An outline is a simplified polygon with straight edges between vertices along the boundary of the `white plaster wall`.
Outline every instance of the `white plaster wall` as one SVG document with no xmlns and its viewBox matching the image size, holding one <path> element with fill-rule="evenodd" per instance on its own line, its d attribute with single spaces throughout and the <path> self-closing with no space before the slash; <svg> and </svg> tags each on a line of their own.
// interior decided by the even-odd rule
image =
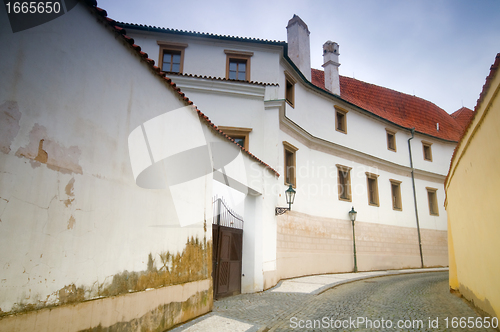
<svg viewBox="0 0 500 332">
<path fill-rule="evenodd" d="M 265 148 L 263 131 L 264 123 L 264 105 L 262 99 L 248 98 L 220 93 L 206 93 L 185 89 L 191 98 L 196 101 L 196 105 L 209 117 L 212 122 L 219 126 L 238 127 L 251 128 L 252 130 L 249 134 L 249 150 L 258 157 L 260 158 Z"/>
<path fill-rule="evenodd" d="M 449 170 L 451 160 L 456 144 L 451 142 L 443 142 L 429 137 L 416 134 L 411 143 L 412 147 L 413 160 L 415 168 L 446 176 Z M 422 141 L 433 143 L 431 146 L 432 156 L 432 161 L 424 160 Z"/>
<path fill-rule="evenodd" d="M 411 176 L 376 168 L 368 165 L 315 150 L 309 148 L 297 140 L 285 133 L 281 132 L 282 140 L 290 143 L 300 149 L 296 152 L 297 192 L 292 210 L 316 216 L 339 219 L 348 219 L 348 213 L 353 205 L 358 213 L 357 220 L 367 222 L 406 227 L 416 227 L 416 223 Z M 416 179 L 416 184 L 420 223 L 421 228 L 441 230 L 446 230 L 446 212 L 442 206 L 444 199 L 441 188 L 444 184 Z M 336 163 L 351 168 L 351 182 L 352 202 L 338 200 L 337 173 Z M 368 204 L 366 172 L 378 174 L 379 207 L 373 206 Z M 440 208 L 438 217 L 429 215 L 426 186 L 438 188 L 438 201 Z M 401 181 L 401 187 L 402 211 L 393 210 L 390 179 Z M 278 200 L 279 206 L 287 206 L 284 194 Z M 281 176 L 279 182 L 282 194 L 286 189 Z M 282 155 L 279 162 L 284 163 Z M 283 165 L 279 170 L 282 174 Z"/>
<path fill-rule="evenodd" d="M 226 74 L 226 55 L 223 50 L 230 50 L 252 52 L 254 53 L 250 60 L 251 65 L 250 80 L 255 82 L 276 83 L 279 78 L 279 72 L 278 68 L 280 49 L 277 47 L 263 47 L 253 43 L 251 44 L 232 41 L 221 41 L 213 39 L 181 36 L 168 33 L 145 33 L 142 31 L 127 28 L 127 35 L 134 38 L 136 44 L 140 45 L 143 51 L 158 64 L 159 58 L 159 47 L 156 41 L 187 43 L 188 45 L 184 52 L 184 56 L 183 73 L 199 75 L 225 78 Z"/>
<path fill-rule="evenodd" d="M 419 221 L 422 228 L 441 230 L 447 230 L 447 213 L 444 206 L 445 196 L 444 183 L 440 183 L 416 179 L 416 190 L 417 202 L 419 217 Z M 436 190 L 439 216 L 431 215 L 429 209 L 428 195 L 426 187 L 435 188 Z"/>
<path fill-rule="evenodd" d="M 377 119 L 373 116 L 362 114 L 347 104 L 325 97 L 298 83 L 295 87 L 295 106 L 286 105 L 286 116 L 302 128 L 314 136 L 387 161 L 401 165 L 409 166 L 409 156 L 407 140 L 411 137 L 410 131 L 390 124 Z M 455 143 L 447 142 L 422 135 L 416 134 L 412 144 L 413 159 L 415 168 L 443 175 L 447 174 Z M 347 134 L 335 130 L 335 104 L 349 111 L 346 116 Z M 432 148 L 433 162 L 424 161 L 421 143 L 422 140 L 433 143 Z M 396 132 L 396 141 L 397 153 L 387 149 L 386 128 Z M 284 74 L 279 84 L 284 84 Z M 282 96 L 284 99 L 284 91 Z"/>
<path fill-rule="evenodd" d="M 0 308 L 7 312 L 17 303 L 54 302 L 58 290 L 70 284 L 92 288 L 98 283 L 109 282 L 112 275 L 125 271 L 145 271 L 149 252 L 155 255 L 162 251 L 181 252 L 189 236 L 204 238 L 203 222 L 183 229 L 173 221 L 171 196 L 168 190 L 146 190 L 136 186 L 130 165 L 127 142 L 130 131 L 151 118 L 184 105 L 139 59 L 88 13 L 80 3 L 66 15 L 40 26 L 14 34 L 10 31 L 4 10 L 0 10 L 0 38 L 2 45 L 0 52 L 0 103 L 11 101 L 17 103 L 21 115 L 19 132 L 11 142 L 9 154 L 0 153 L 0 179 L 1 197 L 7 201 L 0 216 L 2 283 L 0 290 Z M 41 138 L 61 148 L 62 153 L 48 156 L 63 162 L 69 158 L 64 149 L 75 147 L 80 172 L 57 171 L 27 158 L 15 156 L 16 151 L 34 141 L 36 149 Z M 207 176 L 204 188 L 207 223 L 211 223 L 211 177 Z M 183 125 L 178 125 L 179 137 L 186 131 Z M 35 128 L 42 128 L 38 137 Z M 192 216 L 202 221 L 204 216 Z"/>
</svg>

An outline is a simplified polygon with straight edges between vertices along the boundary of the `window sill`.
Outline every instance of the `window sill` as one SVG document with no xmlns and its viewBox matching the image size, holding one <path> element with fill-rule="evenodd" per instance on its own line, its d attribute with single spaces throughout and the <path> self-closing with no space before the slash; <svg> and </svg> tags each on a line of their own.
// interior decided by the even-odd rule
<svg viewBox="0 0 500 332">
<path fill-rule="evenodd" d="M 348 132 L 340 130 L 336 128 L 336 131 L 344 134 L 348 134 L 346 133 Z"/>
</svg>

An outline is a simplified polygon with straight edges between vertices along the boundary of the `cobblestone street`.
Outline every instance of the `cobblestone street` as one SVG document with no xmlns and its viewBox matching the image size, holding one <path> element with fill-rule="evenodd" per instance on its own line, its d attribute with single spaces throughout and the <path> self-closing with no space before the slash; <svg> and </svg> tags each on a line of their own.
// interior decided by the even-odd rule
<svg viewBox="0 0 500 332">
<path fill-rule="evenodd" d="M 448 271 L 444 272 L 418 273 L 402 275 L 385 276 L 356 281 L 331 288 L 319 294 L 268 291 L 254 294 L 244 294 L 231 297 L 214 302 L 213 312 L 206 316 L 228 318 L 227 322 L 218 321 L 221 325 L 217 330 L 262 331 L 442 331 L 456 331 L 472 329 L 461 329 L 458 321 L 462 318 L 474 317 L 474 323 L 479 316 L 471 307 L 460 298 L 450 293 L 448 285 Z M 198 331 L 195 324 L 174 330 Z M 245 325 L 230 327 L 232 319 Z M 471 330 L 496 331 L 493 329 L 475 328 Z M 451 328 L 455 318 L 458 328 Z"/>
</svg>

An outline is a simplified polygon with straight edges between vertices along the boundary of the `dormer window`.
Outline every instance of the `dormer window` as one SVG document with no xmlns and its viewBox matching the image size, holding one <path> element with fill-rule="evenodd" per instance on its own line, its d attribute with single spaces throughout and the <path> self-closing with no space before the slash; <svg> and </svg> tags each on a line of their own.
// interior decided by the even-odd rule
<svg viewBox="0 0 500 332">
<path fill-rule="evenodd" d="M 246 81 L 250 81 L 250 59 L 252 55 L 253 57 L 253 52 L 235 51 L 229 50 L 225 50 L 226 56 L 226 79 L 235 80 Z"/>
<path fill-rule="evenodd" d="M 184 50 L 189 45 L 181 43 L 172 43 L 170 42 L 156 41 L 160 48 L 159 60 L 158 63 L 161 70 L 165 72 L 176 73 L 183 73 L 183 68 Z"/>
</svg>

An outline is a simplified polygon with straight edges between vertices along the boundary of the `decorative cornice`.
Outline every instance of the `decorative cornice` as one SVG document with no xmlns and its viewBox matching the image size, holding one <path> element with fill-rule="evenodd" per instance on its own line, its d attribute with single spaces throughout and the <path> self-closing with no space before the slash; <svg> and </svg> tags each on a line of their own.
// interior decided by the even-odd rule
<svg viewBox="0 0 500 332">
<path fill-rule="evenodd" d="M 298 125 L 285 115 L 284 107 L 280 111 L 280 129 L 287 134 L 291 136 L 309 148 L 318 151 L 322 152 L 365 165 L 406 177 L 411 177 L 411 169 L 409 166 L 397 164 L 350 148 L 345 146 L 334 143 L 314 136 Z M 414 169 L 415 178 L 428 181 L 443 183 L 445 179 L 445 175 L 430 172 L 418 169 Z"/>
<path fill-rule="evenodd" d="M 235 95 L 253 98 L 263 99 L 265 95 L 266 86 L 250 84 L 243 82 L 239 83 L 234 81 L 216 80 L 182 76 L 176 76 L 175 79 L 177 85 L 184 91 L 198 91 L 206 93 L 211 93 Z"/>
</svg>

